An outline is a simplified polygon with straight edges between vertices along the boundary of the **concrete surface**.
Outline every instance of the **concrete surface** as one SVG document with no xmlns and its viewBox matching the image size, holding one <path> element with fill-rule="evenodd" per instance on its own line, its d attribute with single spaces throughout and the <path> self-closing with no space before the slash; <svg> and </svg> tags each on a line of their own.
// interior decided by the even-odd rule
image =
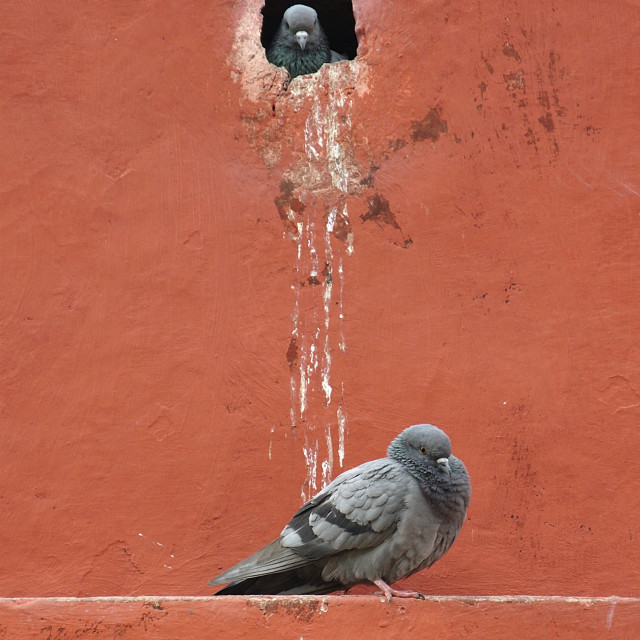
<svg viewBox="0 0 640 640">
<path fill-rule="evenodd" d="M 637 636 L 637 621 L 640 614 L 640 600 L 633 598 L 561 598 L 529 597 L 502 598 L 434 597 L 425 601 L 381 602 L 379 598 L 361 596 L 295 597 L 246 597 L 227 596 L 219 598 L 183 598 L 149 597 L 144 598 L 42 599 L 0 600 L 1 638 L 49 638 L 59 640 L 86 638 L 160 639 L 241 638 L 321 640 L 332 637 L 379 639 L 394 637 L 481 638 L 518 638 L 525 640 L 556 638 L 570 640 L 613 639 L 628 640 Z"/>
</svg>

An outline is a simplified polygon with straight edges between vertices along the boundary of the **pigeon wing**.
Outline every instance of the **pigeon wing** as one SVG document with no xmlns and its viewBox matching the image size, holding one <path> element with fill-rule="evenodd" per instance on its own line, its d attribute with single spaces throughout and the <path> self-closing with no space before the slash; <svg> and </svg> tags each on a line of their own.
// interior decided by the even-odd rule
<svg viewBox="0 0 640 640">
<path fill-rule="evenodd" d="M 379 545 L 394 533 L 404 507 L 404 499 L 407 490 L 408 474 L 400 465 L 388 458 L 365 463 L 343 474 L 297 512 L 282 532 L 281 543 L 284 548 L 290 549 L 312 561 L 332 556 L 347 550 L 369 548 Z"/>
<path fill-rule="evenodd" d="M 331 484 L 300 508 L 283 530 L 281 537 L 216 577 L 208 584 L 213 585 L 244 580 L 300 568 L 319 560 L 350 549 L 361 549 L 375 546 L 381 543 L 394 533 L 404 505 L 407 475 L 400 465 L 390 459 L 381 459 L 363 464 L 338 476 Z"/>
<path fill-rule="evenodd" d="M 281 544 L 281 540 L 277 539 L 250 556 L 219 575 L 209 582 L 209 585 L 213 585 L 239 581 L 298 568 L 308 564 L 309 560 L 290 549 L 284 548 Z"/>
</svg>

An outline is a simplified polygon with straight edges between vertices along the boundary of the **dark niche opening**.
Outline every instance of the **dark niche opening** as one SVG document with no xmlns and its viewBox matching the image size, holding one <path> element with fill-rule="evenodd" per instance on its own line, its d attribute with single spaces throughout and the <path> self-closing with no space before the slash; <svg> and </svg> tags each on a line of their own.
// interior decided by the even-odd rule
<svg viewBox="0 0 640 640">
<path fill-rule="evenodd" d="M 269 47 L 286 10 L 294 4 L 304 4 L 316 10 L 320 24 L 328 38 L 332 50 L 351 60 L 355 58 L 357 54 L 358 43 L 355 31 L 355 22 L 351 0 L 265 0 L 265 4 L 262 10 L 263 22 L 261 37 L 261 42 L 265 50 Z"/>
</svg>

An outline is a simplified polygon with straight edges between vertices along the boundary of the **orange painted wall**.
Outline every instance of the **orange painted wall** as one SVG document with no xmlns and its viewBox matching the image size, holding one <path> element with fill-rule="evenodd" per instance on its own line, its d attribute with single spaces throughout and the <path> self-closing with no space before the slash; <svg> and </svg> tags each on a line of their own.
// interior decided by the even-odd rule
<svg viewBox="0 0 640 640">
<path fill-rule="evenodd" d="M 445 429 L 472 476 L 474 495 L 462 535 L 443 561 L 405 583 L 428 594 L 640 595 L 640 348 L 640 9 L 632 3 L 527 1 L 430 2 L 353 0 L 361 49 L 357 61 L 333 66 L 282 91 L 283 74 L 267 64 L 259 40 L 261 2 L 212 3 L 202 0 L 28 1 L 0 6 L 0 363 L 0 596 L 207 595 L 209 578 L 274 537 L 301 501 L 342 469 L 382 455 L 392 436 L 410 424 L 429 420 Z"/>
</svg>

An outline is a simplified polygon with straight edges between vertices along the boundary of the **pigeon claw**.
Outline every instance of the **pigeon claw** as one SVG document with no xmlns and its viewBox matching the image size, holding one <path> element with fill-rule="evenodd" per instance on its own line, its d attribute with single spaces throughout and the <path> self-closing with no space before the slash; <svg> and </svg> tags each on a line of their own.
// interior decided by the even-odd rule
<svg viewBox="0 0 640 640">
<path fill-rule="evenodd" d="M 407 590 L 398 590 L 391 587 L 381 579 L 373 581 L 376 586 L 381 589 L 383 595 L 385 596 L 386 602 L 391 602 L 392 597 L 405 598 L 412 598 L 425 600 L 425 596 L 419 592 Z"/>
</svg>

